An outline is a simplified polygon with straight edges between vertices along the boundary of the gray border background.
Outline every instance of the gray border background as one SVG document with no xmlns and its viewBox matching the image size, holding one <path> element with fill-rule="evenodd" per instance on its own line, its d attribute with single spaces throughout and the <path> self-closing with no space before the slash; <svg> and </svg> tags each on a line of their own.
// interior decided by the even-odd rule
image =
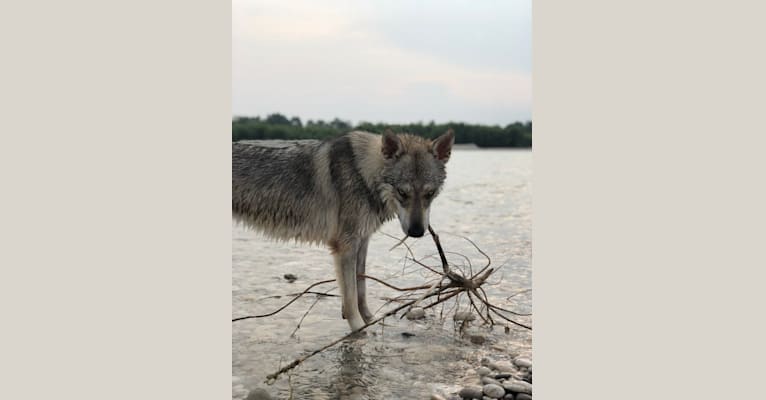
<svg viewBox="0 0 766 400">
<path fill-rule="evenodd" d="M 0 72 L 0 222 L 0 311 L 3 326 L 0 338 L 0 398 L 229 398 L 231 389 L 230 306 L 230 4 L 223 2 L 140 1 L 114 4 L 76 1 L 3 5 L 0 14 L 0 38 L 3 60 Z M 764 77 L 762 6 L 749 2 L 633 2 L 535 0 L 534 9 L 534 348 L 536 398 L 752 398 L 761 391 L 764 328 L 761 320 L 764 210 Z"/>
</svg>

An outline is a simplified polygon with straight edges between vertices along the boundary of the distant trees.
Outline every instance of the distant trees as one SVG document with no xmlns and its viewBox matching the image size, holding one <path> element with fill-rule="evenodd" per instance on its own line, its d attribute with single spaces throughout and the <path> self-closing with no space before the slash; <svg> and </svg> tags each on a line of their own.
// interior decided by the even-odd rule
<svg viewBox="0 0 766 400">
<path fill-rule="evenodd" d="M 452 128 L 456 136 L 456 143 L 473 143 L 481 147 L 532 147 L 532 122 L 514 122 L 503 127 L 499 126 L 480 125 L 461 123 L 436 124 L 432 120 L 428 123 L 392 124 L 361 122 L 355 126 L 346 121 L 336 118 L 328 122 L 320 120 L 307 120 L 304 125 L 298 117 L 288 118 L 281 114 L 275 113 L 267 116 L 263 120 L 259 117 L 235 117 L 232 122 L 232 140 L 261 139 L 323 139 L 331 137 L 353 130 L 363 130 L 375 133 L 382 133 L 389 128 L 396 132 L 405 132 L 429 138 L 434 138 Z"/>
</svg>

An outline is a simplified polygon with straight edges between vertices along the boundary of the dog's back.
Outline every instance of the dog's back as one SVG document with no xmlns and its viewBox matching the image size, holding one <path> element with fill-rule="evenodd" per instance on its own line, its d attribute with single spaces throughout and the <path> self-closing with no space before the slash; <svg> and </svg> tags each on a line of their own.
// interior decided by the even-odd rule
<svg viewBox="0 0 766 400">
<path fill-rule="evenodd" d="M 313 140 L 288 142 L 275 142 L 258 141 L 233 143 L 232 152 L 232 210 L 235 217 L 249 226 L 277 239 L 294 239 L 309 242 L 323 243 L 328 231 L 334 230 L 332 214 L 334 205 L 333 194 L 326 189 L 327 173 L 322 173 L 322 169 L 328 167 L 321 161 L 326 150 L 321 141 Z"/>
</svg>

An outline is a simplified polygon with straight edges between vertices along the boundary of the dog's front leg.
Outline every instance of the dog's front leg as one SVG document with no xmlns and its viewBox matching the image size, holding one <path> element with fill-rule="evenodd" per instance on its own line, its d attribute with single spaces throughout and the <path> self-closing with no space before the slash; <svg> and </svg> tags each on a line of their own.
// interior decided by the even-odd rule
<svg viewBox="0 0 766 400">
<path fill-rule="evenodd" d="M 341 291 L 342 301 L 342 313 L 348 322 L 352 330 L 357 330 L 364 326 L 365 322 L 360 313 L 358 304 L 357 281 L 357 258 L 360 243 L 358 241 L 348 246 L 341 246 L 333 253 L 337 282 Z"/>
<path fill-rule="evenodd" d="M 361 315 L 366 322 L 372 321 L 373 315 L 370 311 L 366 299 L 366 280 L 364 276 L 366 267 L 366 262 L 367 250 L 369 242 L 369 236 L 361 241 L 357 254 L 356 268 L 357 274 L 357 286 L 358 306 Z"/>
</svg>

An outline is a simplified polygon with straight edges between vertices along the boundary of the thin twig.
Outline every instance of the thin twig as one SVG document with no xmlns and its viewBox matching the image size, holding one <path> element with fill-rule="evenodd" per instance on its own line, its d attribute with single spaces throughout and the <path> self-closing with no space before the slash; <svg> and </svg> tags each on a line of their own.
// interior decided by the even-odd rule
<svg viewBox="0 0 766 400">
<path fill-rule="evenodd" d="M 301 318 L 298 323 L 294 330 L 291 334 L 290 337 L 294 337 L 296 333 L 299 329 L 300 328 L 303 321 L 313 308 L 319 301 L 321 298 L 318 294 L 316 298 L 314 301 Z M 336 288 L 332 288 L 327 291 L 328 292 L 333 290 Z M 321 294 L 325 294 L 326 296 L 326 293 L 318 293 Z"/>
<path fill-rule="evenodd" d="M 316 286 L 336 281 L 332 279 L 328 280 L 317 282 L 311 285 L 300 294 L 278 309 L 270 313 L 259 315 L 254 315 L 236 318 L 232 319 L 232 322 L 253 318 L 261 318 L 271 316 L 281 311 L 287 307 L 305 294 L 311 289 Z"/>
</svg>

